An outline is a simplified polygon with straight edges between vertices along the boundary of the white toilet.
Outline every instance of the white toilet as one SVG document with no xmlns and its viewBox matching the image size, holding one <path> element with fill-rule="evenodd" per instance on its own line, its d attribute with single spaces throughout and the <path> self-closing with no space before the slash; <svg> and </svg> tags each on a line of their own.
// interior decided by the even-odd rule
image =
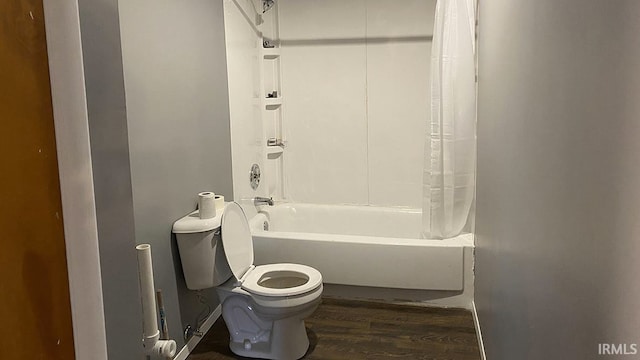
<svg viewBox="0 0 640 360">
<path fill-rule="evenodd" d="M 210 219 L 200 219 L 197 210 L 174 223 L 173 230 L 176 236 L 187 287 L 193 291 L 215 286 L 222 305 L 222 314 L 230 333 L 230 348 L 235 354 L 246 357 L 285 360 L 302 358 L 310 346 L 303 320 L 312 314 L 320 303 L 323 287 L 321 273 L 312 267 L 296 264 L 274 264 L 254 266 L 253 244 L 248 221 L 242 208 L 235 202 L 226 203 L 223 212 Z"/>
</svg>

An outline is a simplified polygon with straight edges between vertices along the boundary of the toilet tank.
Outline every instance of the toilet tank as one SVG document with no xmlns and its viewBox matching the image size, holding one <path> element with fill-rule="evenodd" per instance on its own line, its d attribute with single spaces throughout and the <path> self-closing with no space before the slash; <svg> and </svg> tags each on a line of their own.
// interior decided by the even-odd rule
<svg viewBox="0 0 640 360">
<path fill-rule="evenodd" d="M 173 232 L 175 233 L 181 261 L 187 287 L 191 290 L 197 290 L 214 287 L 223 283 L 232 276 L 231 270 L 225 256 L 220 235 L 220 229 L 221 215 L 208 219 L 200 219 L 197 210 L 175 222 L 173 226 Z"/>
</svg>

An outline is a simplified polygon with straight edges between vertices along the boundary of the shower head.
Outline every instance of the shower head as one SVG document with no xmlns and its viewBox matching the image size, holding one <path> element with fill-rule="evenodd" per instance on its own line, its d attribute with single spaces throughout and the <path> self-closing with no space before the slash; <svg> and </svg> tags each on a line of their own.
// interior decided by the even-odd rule
<svg viewBox="0 0 640 360">
<path fill-rule="evenodd" d="M 265 13 L 273 7 L 275 3 L 275 0 L 263 0 L 263 13 Z"/>
</svg>

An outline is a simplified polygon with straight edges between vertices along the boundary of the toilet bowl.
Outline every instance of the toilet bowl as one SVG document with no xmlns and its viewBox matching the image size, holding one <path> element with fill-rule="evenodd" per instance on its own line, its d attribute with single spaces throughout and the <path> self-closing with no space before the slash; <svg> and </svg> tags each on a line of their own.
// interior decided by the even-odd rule
<svg viewBox="0 0 640 360">
<path fill-rule="evenodd" d="M 299 359 L 305 354 L 309 346 L 309 342 L 303 320 L 312 314 L 320 303 L 322 291 L 321 275 L 318 271 L 310 267 L 294 264 L 271 264 L 252 268 L 240 286 L 234 277 L 216 289 L 223 305 L 222 314 L 230 334 L 230 348 L 237 355 L 270 359 Z M 297 284 L 303 282 L 299 285 L 288 286 L 288 283 Z M 290 289 L 295 291 L 286 292 Z"/>
<path fill-rule="evenodd" d="M 222 314 L 230 334 L 230 348 L 235 354 L 246 357 L 284 360 L 301 358 L 310 346 L 303 320 L 312 314 L 320 303 L 323 286 L 320 272 L 309 266 L 285 263 L 254 266 L 253 244 L 247 219 L 241 207 L 236 202 L 226 203 L 223 214 L 213 219 L 201 220 L 192 213 L 177 221 L 174 226 L 186 281 L 189 288 L 195 290 L 215 286 L 222 305 Z"/>
</svg>

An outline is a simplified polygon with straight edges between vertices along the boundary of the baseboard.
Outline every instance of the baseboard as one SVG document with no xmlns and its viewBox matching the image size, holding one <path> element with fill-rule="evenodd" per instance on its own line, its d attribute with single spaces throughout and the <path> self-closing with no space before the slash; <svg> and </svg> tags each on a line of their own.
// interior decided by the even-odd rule
<svg viewBox="0 0 640 360">
<path fill-rule="evenodd" d="M 486 360 L 486 355 L 483 340 L 479 321 L 476 307 L 475 302 L 472 302 L 472 312 L 474 324 L 477 336 L 478 344 L 480 351 L 481 358 L 482 360 Z"/>
<path fill-rule="evenodd" d="M 174 358 L 174 360 L 186 360 L 189 355 L 190 355 L 192 350 L 198 345 L 202 338 L 201 336 L 192 336 L 189 340 L 185 345 Z M 209 316 L 204 322 L 199 330 L 203 333 L 203 337 L 206 334 L 220 316 L 221 314 L 221 305 L 219 305 Z"/>
</svg>

